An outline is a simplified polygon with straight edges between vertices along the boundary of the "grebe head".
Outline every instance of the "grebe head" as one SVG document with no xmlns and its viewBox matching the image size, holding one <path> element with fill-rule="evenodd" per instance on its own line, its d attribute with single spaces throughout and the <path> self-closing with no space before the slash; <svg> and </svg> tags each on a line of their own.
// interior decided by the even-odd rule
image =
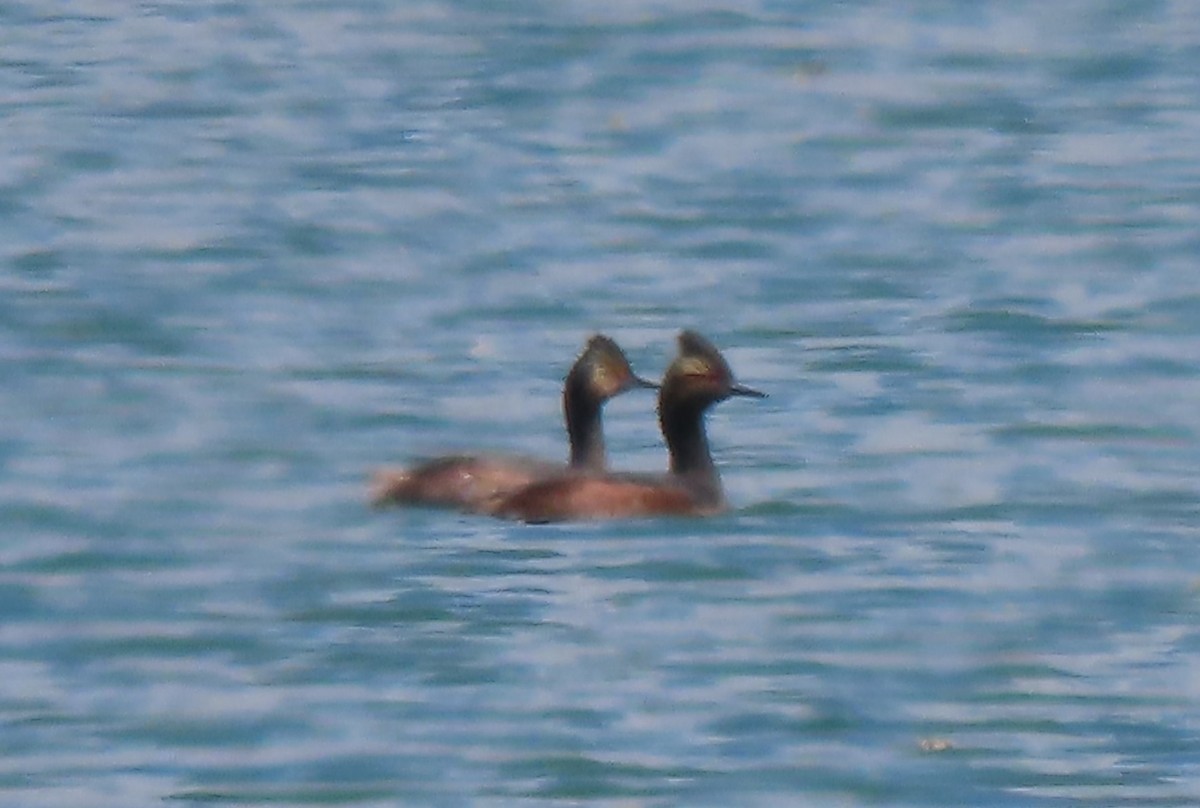
<svg viewBox="0 0 1200 808">
<path fill-rule="evenodd" d="M 583 352 L 571 370 L 571 376 L 575 377 L 595 400 L 602 402 L 635 387 L 657 389 L 659 385 L 638 376 L 634 373 L 625 354 L 613 340 L 603 335 L 594 335 L 588 341 Z"/>
<path fill-rule="evenodd" d="M 678 355 L 666 371 L 660 394 L 660 401 L 664 404 L 689 404 L 702 409 L 733 396 L 765 398 L 765 393 L 737 383 L 726 361 L 717 349 L 701 335 L 691 330 L 684 330 L 678 337 Z"/>
</svg>

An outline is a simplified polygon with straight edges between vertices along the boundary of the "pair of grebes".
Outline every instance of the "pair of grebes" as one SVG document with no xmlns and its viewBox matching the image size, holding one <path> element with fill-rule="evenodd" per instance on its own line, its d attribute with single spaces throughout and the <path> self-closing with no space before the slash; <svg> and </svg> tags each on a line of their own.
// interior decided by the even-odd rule
<svg viewBox="0 0 1200 808">
<path fill-rule="evenodd" d="M 736 383 L 727 362 L 711 343 L 693 331 L 683 331 L 678 338 L 678 351 L 659 386 L 635 375 L 623 351 L 608 336 L 592 336 L 564 381 L 563 406 L 570 446 L 568 466 L 528 458 L 484 455 L 453 455 L 430 460 L 410 469 L 377 471 L 371 496 L 376 505 L 398 504 L 444 507 L 534 523 L 677 515 L 711 515 L 727 508 L 720 478 L 709 451 L 703 416 L 711 406 L 732 396 L 766 397 L 761 392 Z M 637 388 L 658 388 L 658 419 L 669 453 L 669 470 L 665 475 L 608 472 L 600 412 L 605 402 L 619 394 Z"/>
</svg>

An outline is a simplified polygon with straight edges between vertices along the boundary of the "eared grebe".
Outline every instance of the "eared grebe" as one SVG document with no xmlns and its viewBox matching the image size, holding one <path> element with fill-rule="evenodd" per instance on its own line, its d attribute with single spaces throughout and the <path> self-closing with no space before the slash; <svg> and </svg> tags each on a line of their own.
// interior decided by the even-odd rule
<svg viewBox="0 0 1200 808">
<path fill-rule="evenodd" d="M 372 477 L 371 498 L 375 505 L 406 504 L 456 508 L 469 511 L 478 510 L 486 503 L 538 480 L 565 471 L 563 464 L 519 456 L 455 455 L 432 459 L 410 469 L 382 469 Z M 569 468 L 601 472 L 607 464 L 601 417 L 602 405 L 610 398 L 635 387 L 657 388 L 657 384 L 643 379 L 634 374 L 624 353 L 612 339 L 600 334 L 590 338 L 583 351 L 566 376 L 563 392 L 563 408 L 570 445 Z"/>
<path fill-rule="evenodd" d="M 714 404 L 732 396 L 766 397 L 763 393 L 736 383 L 728 365 L 716 348 L 694 331 L 683 331 L 678 338 L 679 353 L 666 372 L 659 392 L 658 415 L 670 456 L 669 472 L 664 475 L 608 474 L 574 470 L 538 481 L 509 494 L 498 497 L 486 507 L 493 515 L 529 522 L 538 522 L 671 515 L 706 515 L 724 510 L 727 506 L 718 472 L 711 458 L 704 425 L 705 412 Z"/>
</svg>

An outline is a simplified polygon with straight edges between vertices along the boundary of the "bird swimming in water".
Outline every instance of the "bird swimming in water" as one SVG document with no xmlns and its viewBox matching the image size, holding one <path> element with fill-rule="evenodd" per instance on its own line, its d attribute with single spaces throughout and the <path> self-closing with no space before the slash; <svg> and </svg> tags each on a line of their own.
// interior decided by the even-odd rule
<svg viewBox="0 0 1200 808">
<path fill-rule="evenodd" d="M 602 423 L 602 409 L 605 401 L 636 387 L 655 388 L 659 386 L 636 375 L 620 347 L 608 336 L 593 335 L 565 378 L 563 390 L 563 408 L 570 447 L 569 465 L 529 457 L 497 455 L 450 455 L 429 460 L 408 469 L 382 469 L 373 474 L 370 499 L 377 507 L 392 504 L 452 508 L 467 511 L 479 511 L 487 503 L 543 478 L 571 469 L 601 472 L 606 468 L 606 452 Z"/>
<path fill-rule="evenodd" d="M 718 471 L 711 457 L 703 418 L 711 406 L 732 396 L 764 398 L 764 393 L 736 383 L 730 368 L 718 350 L 700 334 L 686 329 L 678 337 L 678 354 L 665 373 L 659 392 L 658 418 L 669 451 L 669 471 L 660 475 L 609 473 L 574 469 L 534 482 L 515 491 L 497 496 L 485 509 L 495 516 L 534 523 L 676 515 L 710 515 L 728 508 Z"/>
</svg>

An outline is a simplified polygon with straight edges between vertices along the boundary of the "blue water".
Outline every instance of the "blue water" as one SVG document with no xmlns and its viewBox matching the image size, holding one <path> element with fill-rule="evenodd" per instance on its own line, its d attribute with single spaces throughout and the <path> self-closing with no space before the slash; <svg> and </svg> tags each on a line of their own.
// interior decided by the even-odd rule
<svg viewBox="0 0 1200 808">
<path fill-rule="evenodd" d="M 1196 805 L 1200 790 L 1200 5 L 1176 2 L 481 2 L 0 3 L 0 715 L 0 805 L 352 805 Z M 735 511 L 711 520 L 529 527 L 434 511 L 372 511 L 365 503 L 369 470 L 431 453 L 480 447 L 562 457 L 558 385 L 589 332 L 611 333 L 644 375 L 662 373 L 680 327 L 696 327 L 724 349 L 738 377 L 771 397 L 721 404 L 709 432 Z M 619 468 L 653 470 L 665 464 L 648 393 L 630 393 L 608 407 L 609 454 Z"/>
</svg>

